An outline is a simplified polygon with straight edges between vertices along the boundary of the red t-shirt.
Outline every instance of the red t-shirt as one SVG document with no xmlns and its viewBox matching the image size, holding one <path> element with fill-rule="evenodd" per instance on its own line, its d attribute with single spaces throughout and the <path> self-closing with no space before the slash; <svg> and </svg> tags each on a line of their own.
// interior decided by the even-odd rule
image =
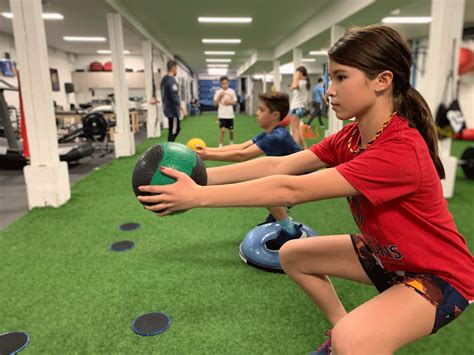
<svg viewBox="0 0 474 355">
<path fill-rule="evenodd" d="M 362 233 L 362 237 L 386 270 L 433 274 L 450 283 L 468 300 L 474 300 L 474 259 L 467 247 L 464 239 L 457 230 L 444 198 L 441 184 L 424 139 L 415 128 L 411 128 L 406 120 L 396 115 L 380 136 L 369 148 L 358 154 L 351 153 L 348 148 L 348 141 L 357 126 L 356 123 L 347 125 L 339 132 L 314 145 L 310 149 L 322 161 L 337 170 L 361 195 L 347 198 L 355 221 Z M 354 144 L 359 138 L 358 132 L 353 139 Z"/>
</svg>

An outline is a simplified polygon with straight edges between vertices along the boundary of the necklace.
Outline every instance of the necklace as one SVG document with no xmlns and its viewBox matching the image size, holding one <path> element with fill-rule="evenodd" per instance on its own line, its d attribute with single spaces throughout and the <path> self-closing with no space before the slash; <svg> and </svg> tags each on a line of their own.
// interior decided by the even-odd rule
<svg viewBox="0 0 474 355">
<path fill-rule="evenodd" d="M 355 143 L 356 148 L 354 148 L 352 142 L 354 137 L 358 132 L 359 134 L 359 129 L 358 125 L 357 125 L 349 139 L 348 144 L 348 148 L 351 153 L 356 154 L 357 154 L 365 150 L 376 141 L 377 138 L 381 135 L 384 130 L 390 123 L 392 119 L 396 114 L 396 112 L 393 112 L 388 119 L 384 122 L 382 126 L 377 132 L 372 140 L 371 139 L 363 149 L 359 145 L 360 139 L 361 141 L 361 136 L 358 137 L 356 144 Z"/>
</svg>

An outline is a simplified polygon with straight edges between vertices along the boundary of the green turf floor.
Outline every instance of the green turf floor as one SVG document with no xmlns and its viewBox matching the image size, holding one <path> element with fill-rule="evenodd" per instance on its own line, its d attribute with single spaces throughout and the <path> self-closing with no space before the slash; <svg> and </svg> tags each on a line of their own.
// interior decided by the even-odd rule
<svg viewBox="0 0 474 355">
<path fill-rule="evenodd" d="M 238 246 L 246 232 L 266 217 L 265 210 L 256 208 L 200 209 L 161 219 L 143 209 L 134 197 L 131 187 L 131 175 L 137 156 L 115 160 L 74 185 L 71 200 L 60 208 L 35 209 L 0 233 L 0 332 L 19 330 L 28 332 L 32 341 L 23 353 L 30 354 L 305 354 L 320 344 L 328 323 L 303 292 L 284 275 L 266 273 L 247 266 L 238 257 Z M 428 337 L 401 350 L 399 354 L 473 354 L 474 312 L 471 306 L 459 319 L 433 336 Z M 344 198 L 298 206 L 291 210 L 294 218 L 310 225 L 321 234 L 355 233 L 356 229 Z M 470 250 L 474 250 L 473 218 L 474 184 L 458 173 L 455 194 L 449 204 L 461 233 L 467 238 Z M 138 337 L 129 326 L 135 317 L 150 311 L 164 311 L 172 317 L 173 324 L 165 333 L 152 337 Z M 183 143 L 192 137 L 201 137 L 211 146 L 216 146 L 218 130 L 215 115 L 204 115 L 185 119 L 178 141 Z M 372 287 L 334 279 L 336 289 L 347 309 L 352 309 L 377 293 Z M 236 143 L 249 139 L 260 130 L 252 117 L 241 115 L 236 118 Z M 124 239 L 133 239 L 137 245 L 131 252 L 115 253 L 108 251 L 110 243 Z M 120 232 L 118 226 L 126 222 L 139 222 L 142 228 L 132 232 Z M 147 141 L 137 147 L 137 154 L 152 145 L 165 140 L 166 131 L 162 138 Z M 458 156 L 467 145 L 455 141 L 452 151 Z"/>
</svg>

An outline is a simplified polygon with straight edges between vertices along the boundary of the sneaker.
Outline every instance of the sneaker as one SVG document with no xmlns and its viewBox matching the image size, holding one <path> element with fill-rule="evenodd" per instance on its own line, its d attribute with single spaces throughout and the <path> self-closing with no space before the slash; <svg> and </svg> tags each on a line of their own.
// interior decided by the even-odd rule
<svg viewBox="0 0 474 355">
<path fill-rule="evenodd" d="M 331 330 L 327 330 L 324 335 L 328 337 L 319 348 L 315 351 L 310 354 L 313 355 L 329 355 L 332 353 L 331 344 Z"/>
<path fill-rule="evenodd" d="M 265 221 L 258 224 L 256 225 L 259 226 L 266 224 L 271 223 L 277 222 L 276 221 L 276 220 L 273 216 L 272 214 L 268 214 L 268 216 L 267 216 Z"/>
<path fill-rule="evenodd" d="M 269 251 L 274 252 L 278 252 L 279 250 L 283 245 L 283 244 L 292 239 L 302 239 L 307 237 L 307 234 L 301 229 L 303 225 L 299 224 L 301 225 L 295 225 L 297 232 L 295 235 L 290 235 L 289 233 L 282 229 L 278 233 L 276 238 L 270 240 L 265 243 L 265 246 Z"/>
</svg>

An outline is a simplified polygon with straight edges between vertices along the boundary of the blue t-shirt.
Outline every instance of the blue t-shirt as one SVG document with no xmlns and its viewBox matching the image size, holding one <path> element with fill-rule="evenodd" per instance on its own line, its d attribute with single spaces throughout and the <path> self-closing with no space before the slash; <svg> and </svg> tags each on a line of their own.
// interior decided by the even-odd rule
<svg viewBox="0 0 474 355">
<path fill-rule="evenodd" d="M 314 86 L 312 91 L 313 95 L 313 101 L 319 103 L 323 102 L 322 101 L 322 95 L 324 95 L 324 88 L 318 84 Z"/>
<path fill-rule="evenodd" d="M 300 147 L 296 143 L 293 138 L 287 130 L 281 126 L 277 126 L 269 133 L 263 132 L 254 137 L 252 140 L 257 146 L 260 149 L 268 156 L 284 156 L 292 154 L 300 151 Z"/>
</svg>

